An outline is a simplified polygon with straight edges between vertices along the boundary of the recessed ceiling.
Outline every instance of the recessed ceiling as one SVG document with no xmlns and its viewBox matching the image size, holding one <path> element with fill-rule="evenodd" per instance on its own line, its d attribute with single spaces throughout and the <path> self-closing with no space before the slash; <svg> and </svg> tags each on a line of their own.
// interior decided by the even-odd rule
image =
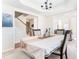
<svg viewBox="0 0 79 59">
<path fill-rule="evenodd" d="M 41 4 L 43 4 L 46 0 L 20 0 L 20 1 L 22 4 L 33 8 L 43 12 L 47 10 L 41 8 Z M 47 11 L 50 11 L 56 7 L 60 6 L 67 3 L 69 1 L 67 0 L 48 0 L 48 1 L 52 3 L 52 7 L 54 7 L 50 10 Z"/>
<path fill-rule="evenodd" d="M 52 4 L 53 8 L 49 10 L 46 10 L 41 8 L 41 4 L 47 0 L 4 0 L 2 1 L 6 3 L 3 4 L 7 4 L 14 7 L 25 10 L 25 11 L 28 10 L 26 11 L 30 10 L 32 12 L 45 15 L 53 15 L 59 13 L 65 12 L 76 9 L 77 5 L 76 6 L 77 2 L 76 0 L 50 0 L 48 1 L 52 2 L 53 6 Z"/>
<path fill-rule="evenodd" d="M 41 12 L 46 14 L 51 13 L 49 14 L 53 13 L 53 14 L 61 11 L 61 12 L 66 10 L 68 10 L 66 11 L 71 10 L 76 8 L 76 0 L 47 0 L 53 4 L 52 5 L 53 8 L 49 10 L 46 10 L 41 8 L 41 4 L 43 4 L 46 0 L 20 0 L 20 1 L 23 5 L 28 6 Z"/>
</svg>

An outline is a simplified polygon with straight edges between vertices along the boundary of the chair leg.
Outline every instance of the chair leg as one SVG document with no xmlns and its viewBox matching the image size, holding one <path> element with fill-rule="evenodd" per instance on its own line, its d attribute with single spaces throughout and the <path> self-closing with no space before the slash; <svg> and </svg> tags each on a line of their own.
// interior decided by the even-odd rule
<svg viewBox="0 0 79 59">
<path fill-rule="evenodd" d="M 60 59 L 63 59 L 63 54 L 61 54 L 60 57 Z"/>
<path fill-rule="evenodd" d="M 67 49 L 66 48 L 65 55 L 66 59 L 68 59 L 67 53 Z"/>
<path fill-rule="evenodd" d="M 45 57 L 45 59 L 48 59 L 48 57 Z"/>
</svg>

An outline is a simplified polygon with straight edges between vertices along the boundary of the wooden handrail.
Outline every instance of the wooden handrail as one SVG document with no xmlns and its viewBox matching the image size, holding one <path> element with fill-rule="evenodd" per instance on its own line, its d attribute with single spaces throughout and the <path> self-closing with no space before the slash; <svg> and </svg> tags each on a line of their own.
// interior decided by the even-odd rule
<svg viewBox="0 0 79 59">
<path fill-rule="evenodd" d="M 21 21 L 26 27 L 26 23 L 25 23 L 17 17 L 18 20 Z"/>
</svg>

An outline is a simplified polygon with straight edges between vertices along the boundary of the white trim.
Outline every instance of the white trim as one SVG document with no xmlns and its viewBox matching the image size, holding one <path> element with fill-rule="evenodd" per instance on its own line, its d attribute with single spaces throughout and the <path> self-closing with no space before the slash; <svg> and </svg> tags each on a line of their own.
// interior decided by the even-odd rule
<svg viewBox="0 0 79 59">
<path fill-rule="evenodd" d="M 4 53 L 14 50 L 14 48 L 9 48 L 11 49 L 7 49 L 3 51 L 1 52 Z"/>
</svg>

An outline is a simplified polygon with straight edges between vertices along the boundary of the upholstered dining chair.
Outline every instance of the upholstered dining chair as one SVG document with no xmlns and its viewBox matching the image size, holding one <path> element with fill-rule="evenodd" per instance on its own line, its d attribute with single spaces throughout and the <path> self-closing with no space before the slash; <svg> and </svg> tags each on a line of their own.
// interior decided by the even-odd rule
<svg viewBox="0 0 79 59">
<path fill-rule="evenodd" d="M 41 34 L 41 29 L 33 29 L 33 36 L 40 36 Z"/>
<path fill-rule="evenodd" d="M 69 38 L 68 35 L 70 32 L 67 30 L 64 35 L 64 40 L 63 40 L 61 45 L 60 48 L 58 48 L 55 52 L 51 53 L 59 56 L 60 56 L 60 59 L 63 59 L 63 55 L 65 54 L 66 59 L 68 59 L 67 52 L 67 46 Z"/>
<path fill-rule="evenodd" d="M 60 59 L 63 59 L 63 55 L 65 54 L 66 59 L 68 59 L 67 52 L 67 45 L 69 37 L 68 38 L 69 31 L 65 31 L 64 38 L 62 42 L 60 47 L 53 52 L 52 54 L 60 56 Z M 48 59 L 48 57 L 44 58 L 47 59 Z"/>
<path fill-rule="evenodd" d="M 54 33 L 57 34 L 64 34 L 65 32 L 65 30 L 63 29 L 58 29 L 54 30 Z"/>
</svg>

